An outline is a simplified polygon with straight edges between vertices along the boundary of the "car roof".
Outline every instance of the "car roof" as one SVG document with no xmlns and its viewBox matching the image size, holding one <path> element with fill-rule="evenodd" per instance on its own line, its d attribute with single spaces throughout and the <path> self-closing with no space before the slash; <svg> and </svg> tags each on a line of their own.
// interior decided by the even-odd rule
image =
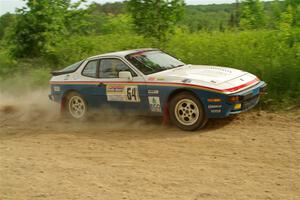
<svg viewBox="0 0 300 200">
<path fill-rule="evenodd" d="M 87 58 L 89 59 L 93 59 L 104 56 L 114 56 L 123 57 L 130 54 L 142 52 L 149 51 L 158 50 L 160 49 L 152 48 L 144 48 L 140 49 L 135 49 L 122 51 L 114 52 L 107 53 L 94 56 Z"/>
</svg>

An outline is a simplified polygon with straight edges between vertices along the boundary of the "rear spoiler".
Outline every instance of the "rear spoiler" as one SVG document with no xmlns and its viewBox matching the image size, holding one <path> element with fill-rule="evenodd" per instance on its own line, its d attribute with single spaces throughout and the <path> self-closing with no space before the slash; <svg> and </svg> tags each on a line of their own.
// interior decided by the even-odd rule
<svg viewBox="0 0 300 200">
<path fill-rule="evenodd" d="M 58 70 L 60 71 L 53 71 L 50 73 L 54 76 L 63 75 L 64 74 L 68 74 L 74 72 L 74 70 L 70 71 L 64 71 Z M 76 71 L 76 70 L 75 69 L 75 71 Z"/>
</svg>

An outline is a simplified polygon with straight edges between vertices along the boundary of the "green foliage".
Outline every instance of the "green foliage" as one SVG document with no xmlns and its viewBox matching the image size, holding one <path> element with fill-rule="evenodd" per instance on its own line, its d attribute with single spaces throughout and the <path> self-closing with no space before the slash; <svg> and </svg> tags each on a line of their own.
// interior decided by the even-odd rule
<svg viewBox="0 0 300 200">
<path fill-rule="evenodd" d="M 128 15 L 124 14 L 120 14 L 115 16 L 110 15 L 107 17 L 107 21 L 102 25 L 102 33 L 105 34 L 120 34 L 133 33 L 134 31 L 133 25 L 132 22 L 132 18 Z"/>
<path fill-rule="evenodd" d="M 17 23 L 15 29 L 15 34 L 12 35 L 12 40 L 14 45 L 12 51 L 13 55 L 17 57 L 35 57 L 40 56 L 44 53 L 51 50 L 56 43 L 63 39 L 64 36 L 68 36 L 72 31 L 80 29 L 82 24 L 78 20 L 83 17 L 82 12 L 77 9 L 81 2 L 81 1 L 72 5 L 71 0 L 28 0 L 25 8 L 20 9 L 17 14 L 18 14 Z"/>
<path fill-rule="evenodd" d="M 80 36 L 75 36 L 63 41 L 56 46 L 56 48 L 48 58 L 54 64 L 52 68 L 59 69 L 70 64 L 88 57 L 104 53 L 123 50 L 141 48 L 146 48 L 152 45 L 151 43 L 142 37 L 131 33 L 123 33 L 119 34 L 109 34 L 101 36 L 92 36 L 88 37 Z"/>
<path fill-rule="evenodd" d="M 114 2 L 116 3 L 107 3 L 102 5 L 97 3 L 93 3 L 89 5 L 86 11 L 89 14 L 85 19 L 86 22 L 89 22 L 89 25 L 84 29 L 91 35 L 108 34 L 115 33 L 119 33 L 123 31 L 128 32 L 129 32 L 133 31 L 132 22 L 131 18 L 128 13 L 125 12 L 126 10 L 124 3 L 118 2 Z"/>
<path fill-rule="evenodd" d="M 280 31 L 256 31 L 228 32 L 222 33 L 218 32 L 208 33 L 204 32 L 189 34 L 179 34 L 173 37 L 166 50 L 172 54 L 177 56 L 187 63 L 215 65 L 232 67 L 251 72 L 267 82 L 269 85 L 269 98 L 273 98 L 278 100 L 283 99 L 291 99 L 295 102 L 300 103 L 300 56 L 299 52 L 300 44 L 300 30 L 294 30 L 291 37 L 294 37 L 294 46 L 292 47 L 283 39 Z"/>
<path fill-rule="evenodd" d="M 291 26 L 299 26 L 300 24 L 300 1 L 298 0 L 286 0 L 285 3 L 285 10 L 286 14 L 288 12 L 290 16 L 292 21 L 291 22 Z"/>
<path fill-rule="evenodd" d="M 254 29 L 263 28 L 265 25 L 265 18 L 264 7 L 260 0 L 244 0 L 242 4 L 242 10 L 240 24 L 243 29 Z"/>
<path fill-rule="evenodd" d="M 217 30 L 219 29 L 220 25 L 221 24 L 226 26 L 230 13 L 227 11 L 231 10 L 231 5 L 222 7 L 217 7 L 220 9 L 217 9 L 213 7 L 193 5 L 189 5 L 185 7 L 185 13 L 182 20 L 179 24 L 181 27 L 185 27 L 187 29 L 192 32 L 196 32 L 202 30 L 210 31 Z"/>
<path fill-rule="evenodd" d="M 124 14 L 126 13 L 126 9 L 124 5 L 124 3 L 120 2 L 108 3 L 102 4 L 104 5 L 93 2 L 89 7 L 90 10 L 92 10 L 92 14 L 95 16 L 96 15 L 102 14 L 109 15 L 115 15 Z"/>
<path fill-rule="evenodd" d="M 158 40 L 158 42 L 162 42 L 166 40 L 168 34 L 174 30 L 175 25 L 182 16 L 183 12 L 184 0 L 172 0 L 168 1 L 162 0 L 151 0 L 147 1 L 141 0 L 128 0 L 128 9 L 132 16 L 135 27 L 136 32 L 146 37 L 150 37 L 154 38 Z"/>
<path fill-rule="evenodd" d="M 0 77 L 3 76 L 11 74 L 14 72 L 15 68 L 16 67 L 13 67 L 17 65 L 17 61 L 13 59 L 7 50 L 1 49 L 0 50 Z"/>
<path fill-rule="evenodd" d="M 228 26 L 231 28 L 235 28 L 240 26 L 240 21 L 241 11 L 240 4 L 239 0 L 236 0 L 235 5 L 234 3 L 234 8 L 231 12 L 229 21 L 228 22 Z"/>
<path fill-rule="evenodd" d="M 4 91 L 12 93 L 20 94 L 24 93 L 25 90 L 31 91 L 34 89 L 44 89 L 48 87 L 49 85 L 49 79 L 51 78 L 50 69 L 46 68 L 41 68 L 37 69 L 31 68 L 25 71 L 15 71 L 14 76 L 12 77 L 10 76 L 9 78 L 0 76 L 0 83 L 1 81 L 0 87 L 0 91 Z M 31 64 L 34 64 L 34 60 L 33 63 Z"/>
<path fill-rule="evenodd" d="M 0 40 L 5 38 L 3 37 L 5 37 L 8 33 L 13 25 L 15 24 L 16 20 L 16 16 L 12 14 L 8 13 L 5 14 L 0 17 Z"/>
<path fill-rule="evenodd" d="M 267 14 L 267 21 L 269 21 L 268 27 L 273 29 L 277 28 L 278 24 L 278 21 L 279 23 L 281 16 L 282 11 L 283 13 L 283 7 L 279 0 L 276 0 L 272 2 L 270 11 Z"/>
<path fill-rule="evenodd" d="M 279 24 L 279 28 L 282 32 L 282 34 L 283 38 L 288 39 L 290 37 L 292 24 L 293 22 L 293 18 L 292 7 L 289 5 L 286 10 L 286 11 L 281 14 L 280 17 Z"/>
</svg>

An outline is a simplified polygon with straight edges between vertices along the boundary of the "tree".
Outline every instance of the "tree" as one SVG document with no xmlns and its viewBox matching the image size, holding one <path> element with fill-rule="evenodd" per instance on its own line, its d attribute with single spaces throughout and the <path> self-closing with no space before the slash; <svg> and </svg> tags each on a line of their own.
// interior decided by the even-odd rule
<svg viewBox="0 0 300 200">
<path fill-rule="evenodd" d="M 292 12 L 293 10 L 291 5 L 289 5 L 286 10 L 286 11 L 281 14 L 280 18 L 280 22 L 279 26 L 280 30 L 282 30 L 284 32 L 289 32 L 291 28 L 293 21 L 293 14 Z"/>
<path fill-rule="evenodd" d="M 240 14 L 241 16 L 240 9 L 240 4 L 239 0 L 236 0 L 235 4 L 234 2 L 234 8 L 230 15 L 230 18 L 228 22 L 229 27 L 233 28 L 234 27 L 239 27 L 240 19 Z"/>
<path fill-rule="evenodd" d="M 71 0 L 27 0 L 26 6 L 16 12 L 18 16 L 15 29 L 15 32 L 12 36 L 12 41 L 14 46 L 12 50 L 13 55 L 17 57 L 34 57 L 39 56 L 48 51 L 51 51 L 51 49 L 58 41 L 64 37 L 68 36 L 70 32 L 74 32 L 74 30 L 77 30 L 79 25 L 82 24 L 80 20 L 76 22 L 76 27 L 73 21 L 78 20 L 77 16 L 82 13 L 77 9 L 84 0 L 79 1 L 76 3 L 71 3 Z"/>
<path fill-rule="evenodd" d="M 300 0 L 285 0 L 286 5 L 288 6 L 289 5 L 293 8 L 298 6 L 300 4 Z"/>
<path fill-rule="evenodd" d="M 273 1 L 271 5 L 271 9 L 270 16 L 268 20 L 270 21 L 270 27 L 272 28 L 276 28 L 278 25 L 279 24 L 282 12 L 282 7 L 279 1 L 280 0 L 277 0 Z"/>
<path fill-rule="evenodd" d="M 0 17 L 0 40 L 4 38 L 5 37 L 8 30 L 12 28 L 15 23 L 16 19 L 15 15 L 8 13 L 5 14 Z"/>
<path fill-rule="evenodd" d="M 90 23 L 86 30 L 90 33 L 97 34 L 108 34 L 114 32 L 122 32 L 123 30 L 127 31 L 130 30 L 132 25 L 130 16 L 127 15 L 126 11 L 126 7 L 124 3 L 120 2 L 100 4 L 94 2 L 89 5 L 87 9 L 87 13 L 89 13 L 89 17 L 88 15 L 87 20 Z"/>
<path fill-rule="evenodd" d="M 244 0 L 242 3 L 242 10 L 240 24 L 242 28 L 247 29 L 256 29 L 261 28 L 265 26 L 265 18 L 264 7 L 261 1 L 259 0 Z"/>
<path fill-rule="evenodd" d="M 135 29 L 137 33 L 146 36 L 144 37 L 149 37 L 157 39 L 157 41 L 161 42 L 166 41 L 167 35 L 173 31 L 176 23 L 182 18 L 184 9 L 184 0 L 147 0 L 149 1 L 141 0 L 130 0 L 126 3 L 128 3 L 128 9 L 132 16 L 134 25 L 135 25 Z"/>
<path fill-rule="evenodd" d="M 299 26 L 300 24 L 300 0 L 286 0 L 285 3 L 285 8 L 286 6 L 285 13 L 288 12 L 292 15 L 292 24 L 290 25 L 295 26 Z"/>
</svg>

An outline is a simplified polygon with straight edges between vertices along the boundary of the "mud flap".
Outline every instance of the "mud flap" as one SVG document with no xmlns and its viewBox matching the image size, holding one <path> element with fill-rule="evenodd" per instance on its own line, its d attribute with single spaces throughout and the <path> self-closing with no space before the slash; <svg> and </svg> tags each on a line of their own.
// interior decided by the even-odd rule
<svg viewBox="0 0 300 200">
<path fill-rule="evenodd" d="M 170 117 L 169 112 L 169 108 L 168 104 L 165 104 L 163 110 L 163 125 L 169 125 Z"/>
<path fill-rule="evenodd" d="M 66 102 L 65 98 L 62 98 L 60 105 L 60 114 L 63 115 L 64 115 L 66 110 L 65 111 L 66 107 Z"/>
</svg>

